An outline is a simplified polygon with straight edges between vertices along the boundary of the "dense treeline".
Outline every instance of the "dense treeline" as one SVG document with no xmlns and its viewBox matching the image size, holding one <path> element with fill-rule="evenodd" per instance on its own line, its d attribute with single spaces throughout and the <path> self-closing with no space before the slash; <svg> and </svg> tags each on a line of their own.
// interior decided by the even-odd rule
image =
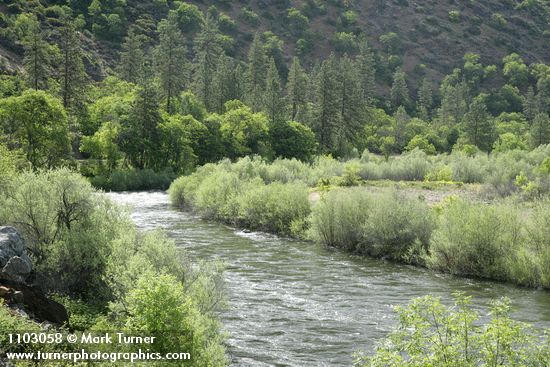
<svg viewBox="0 0 550 367">
<path fill-rule="evenodd" d="M 310 164 L 292 160 L 277 160 L 270 164 L 261 159 L 244 158 L 232 164 L 229 160 L 200 167 L 195 173 L 176 179 L 169 190 L 172 203 L 198 212 L 205 217 L 252 229 L 311 239 L 324 245 L 356 253 L 418 265 L 454 274 L 501 280 L 531 287 L 550 288 L 549 207 L 546 197 L 548 193 L 548 146 L 520 156 L 515 152 L 468 157 L 461 153 L 436 158 L 432 161 L 419 151 L 388 161 L 368 154 L 361 160 L 343 163 L 331 158 L 319 158 Z M 376 191 L 360 186 L 364 181 L 361 175 L 378 172 L 401 179 L 415 175 L 452 180 L 453 174 L 476 178 L 484 182 L 486 198 L 509 197 L 488 204 L 452 195 L 432 207 L 422 200 L 402 192 Z M 516 177 L 513 173 L 518 166 L 523 170 Z M 535 198 L 535 203 L 522 200 Z M 530 172 L 532 182 L 524 172 Z M 444 161 L 450 165 L 441 168 Z"/>
<path fill-rule="evenodd" d="M 72 16 L 70 8 L 58 7 L 60 26 L 47 33 L 38 15 L 26 13 L 11 18 L 9 29 L 16 34 L 25 54 L 24 71 L 16 76 L 3 76 L 0 82 L 0 126 L 3 144 L 11 151 L 19 151 L 34 168 L 74 164 L 74 157 L 84 175 L 95 176 L 95 185 L 107 188 L 142 188 L 148 185 L 162 187 L 176 174 L 190 172 L 198 164 L 255 154 L 271 159 L 278 157 L 308 160 L 318 153 L 351 158 L 364 150 L 389 156 L 418 148 L 429 154 L 459 151 L 467 153 L 532 149 L 550 142 L 550 67 L 542 63 L 526 65 L 518 54 L 507 55 L 500 65 L 482 65 L 477 54 L 465 54 L 463 66 L 454 70 L 437 89 L 427 77 L 416 91 L 409 89 L 406 73 L 397 65 L 392 67 L 393 81 L 388 98 L 378 94 L 377 81 L 380 60 L 365 41 L 354 54 L 332 55 L 306 68 L 298 57 L 293 58 L 287 70 L 279 56 L 282 46 L 275 35 L 255 34 L 246 60 L 235 59 L 224 52 L 224 36 L 218 29 L 223 23 L 220 13 L 208 12 L 196 26 L 193 39 L 185 39 L 178 9 L 158 23 L 155 37 L 147 37 L 136 27 L 130 29 L 125 37 L 117 66 L 111 76 L 98 83 L 92 83 L 84 65 L 86 53 L 81 42 L 82 18 Z M 138 186 L 123 184 L 129 170 L 147 170 Z M 92 158 L 83 164 L 81 158 Z M 134 171 L 130 177 L 141 175 Z"/>
</svg>

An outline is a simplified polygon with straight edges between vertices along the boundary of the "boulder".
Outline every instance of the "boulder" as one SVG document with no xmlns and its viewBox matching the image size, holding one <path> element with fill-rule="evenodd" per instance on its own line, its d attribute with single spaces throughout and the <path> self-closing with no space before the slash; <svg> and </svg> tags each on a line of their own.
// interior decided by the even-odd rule
<svg viewBox="0 0 550 367">
<path fill-rule="evenodd" d="M 57 324 L 63 324 L 68 321 L 68 315 L 65 307 L 61 304 L 47 297 L 38 289 L 24 284 L 18 283 L 12 281 L 0 280 L 0 287 L 4 296 L 2 296 L 7 305 L 15 308 L 24 310 L 31 317 L 39 322 L 48 321 Z"/>
<path fill-rule="evenodd" d="M 32 263 L 25 250 L 25 243 L 15 228 L 6 226 L 0 227 L 0 279 L 10 280 L 21 283 L 25 282 L 25 281 L 32 271 Z"/>
</svg>

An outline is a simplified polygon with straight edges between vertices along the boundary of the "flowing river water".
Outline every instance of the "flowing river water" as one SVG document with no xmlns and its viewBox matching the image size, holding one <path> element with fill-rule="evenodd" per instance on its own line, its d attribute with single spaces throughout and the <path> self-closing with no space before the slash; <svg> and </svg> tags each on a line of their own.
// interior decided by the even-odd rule
<svg viewBox="0 0 550 367">
<path fill-rule="evenodd" d="M 130 206 L 133 220 L 140 229 L 147 230 L 161 228 L 193 257 L 204 259 L 219 259 L 225 261 L 227 268 L 225 275 L 229 308 L 221 314 L 223 325 L 229 334 L 228 347 L 233 366 L 351 366 L 355 351 L 372 351 L 377 343 L 396 324 L 392 306 L 407 303 L 411 298 L 430 294 L 441 297 L 445 303 L 452 304 L 452 291 L 464 291 L 473 296 L 475 307 L 484 310 L 489 300 L 504 296 L 510 297 L 515 310 L 513 318 L 542 327 L 550 327 L 550 292 L 522 289 L 499 283 L 452 277 L 409 266 L 368 259 L 326 249 L 316 244 L 286 239 L 262 233 L 248 233 L 216 223 L 205 221 L 194 215 L 171 208 L 167 194 L 159 192 L 109 193 L 114 202 Z"/>
</svg>

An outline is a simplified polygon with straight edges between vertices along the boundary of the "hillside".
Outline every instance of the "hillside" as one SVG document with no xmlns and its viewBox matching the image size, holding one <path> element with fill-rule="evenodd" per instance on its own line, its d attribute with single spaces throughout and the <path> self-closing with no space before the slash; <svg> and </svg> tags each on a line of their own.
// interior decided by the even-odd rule
<svg viewBox="0 0 550 367">
<path fill-rule="evenodd" d="M 311 65 L 320 58 L 324 58 L 332 52 L 353 54 L 357 52 L 360 41 L 364 36 L 376 51 L 381 65 L 389 64 L 389 70 L 378 66 L 379 85 L 390 85 L 392 68 L 399 64 L 414 82 L 425 73 L 435 81 L 439 81 L 454 68 L 462 66 L 462 57 L 468 52 L 480 54 L 483 65 L 500 64 L 503 57 L 511 53 L 518 53 L 526 63 L 547 63 L 550 58 L 550 12 L 545 1 L 530 0 L 521 2 L 512 0 L 460 1 L 408 0 L 292 1 L 276 0 L 228 1 L 190 1 L 186 2 L 129 0 L 76 0 L 68 2 L 76 15 L 81 14 L 86 20 L 84 36 L 94 69 L 96 79 L 106 74 L 117 58 L 123 38 L 129 28 L 134 28 L 152 38 L 156 37 L 156 23 L 167 15 L 169 9 L 176 9 L 185 36 L 190 40 L 200 27 L 204 14 L 208 13 L 218 18 L 221 31 L 225 36 L 224 48 L 228 54 L 240 58 L 245 56 L 255 33 L 261 33 L 274 50 L 275 58 L 283 75 L 293 55 L 299 56 L 305 65 Z M 0 6 L 0 26 L 7 26 L 10 16 L 25 11 L 37 11 L 43 23 L 53 28 L 58 24 L 59 6 L 66 2 L 58 0 L 5 0 Z M 14 35 L 4 34 L 0 42 L 0 56 L 5 69 L 15 70 L 21 61 L 22 48 L 18 46 Z"/>
</svg>

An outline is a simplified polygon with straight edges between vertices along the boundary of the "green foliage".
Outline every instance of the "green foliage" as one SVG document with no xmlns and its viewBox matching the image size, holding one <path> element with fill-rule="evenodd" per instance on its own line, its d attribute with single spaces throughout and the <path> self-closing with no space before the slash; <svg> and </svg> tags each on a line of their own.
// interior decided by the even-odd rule
<svg viewBox="0 0 550 367">
<path fill-rule="evenodd" d="M 426 206 L 420 202 L 400 196 L 395 193 L 373 194 L 362 188 L 344 190 L 335 190 L 328 193 L 313 209 L 311 220 L 311 236 L 326 246 L 332 246 L 377 257 L 385 257 L 396 260 L 416 262 L 427 249 L 433 225 L 430 215 Z"/>
<path fill-rule="evenodd" d="M 28 172 L 15 177 L 2 199 L 1 211 L 2 222 L 12 225 L 19 229 L 27 241 L 28 250 L 33 256 L 35 268 L 38 274 L 36 282 L 47 290 L 56 290 L 61 292 L 76 293 L 88 296 L 92 290 L 98 300 L 107 295 L 101 276 L 110 252 L 110 242 L 127 229 L 129 224 L 124 212 L 118 212 L 109 201 L 102 197 L 96 196 L 90 184 L 82 177 L 65 169 L 54 171 L 48 171 L 36 173 Z"/>
<path fill-rule="evenodd" d="M 187 32 L 191 32 L 199 30 L 204 21 L 202 12 L 195 4 L 191 4 L 186 2 L 181 2 L 176 10 L 177 20 L 178 25 L 182 31 Z"/>
<path fill-rule="evenodd" d="M 221 117 L 221 123 L 220 130 L 222 138 L 227 144 L 229 156 L 233 158 L 240 157 L 251 154 L 266 154 L 269 150 L 269 139 L 268 135 L 269 131 L 267 117 L 262 113 L 253 113 L 250 108 L 237 101 L 231 101 L 226 103 L 226 112 Z"/>
<path fill-rule="evenodd" d="M 93 186 L 108 191 L 130 191 L 153 190 L 164 190 L 168 188 L 171 182 L 175 179 L 176 175 L 173 171 L 168 170 L 157 172 L 150 169 L 124 169 L 116 168 L 112 172 L 99 174 L 91 178 L 90 181 Z"/>
<path fill-rule="evenodd" d="M 399 323 L 386 339 L 381 342 L 372 356 L 358 355 L 354 366 L 368 366 L 372 367 L 391 366 L 495 366 L 515 365 L 544 366 L 549 356 L 547 336 L 539 337 L 530 326 L 514 321 L 510 317 L 511 309 L 509 300 L 505 299 L 492 302 L 487 318 L 481 316 L 472 308 L 470 298 L 457 292 L 454 306 L 448 307 L 442 304 L 439 298 L 428 296 L 414 299 L 408 305 L 396 307 Z"/>
<path fill-rule="evenodd" d="M 8 144 L 20 148 L 25 152 L 26 158 L 34 167 L 55 167 L 68 157 L 69 145 L 67 116 L 60 101 L 46 92 L 27 90 L 20 96 L 7 98 L 0 101 L 0 129 L 5 137 L 9 139 Z"/>
</svg>

